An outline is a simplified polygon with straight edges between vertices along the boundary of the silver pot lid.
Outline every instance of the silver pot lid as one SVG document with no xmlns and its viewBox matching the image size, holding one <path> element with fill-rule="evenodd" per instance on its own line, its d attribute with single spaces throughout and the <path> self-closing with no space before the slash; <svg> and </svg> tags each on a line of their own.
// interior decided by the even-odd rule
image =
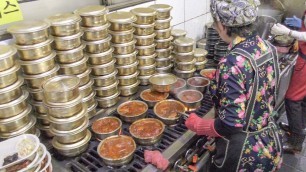
<svg viewBox="0 0 306 172">
<path fill-rule="evenodd" d="M 154 9 L 158 12 L 165 12 L 170 11 L 173 7 L 169 5 L 165 4 L 155 4 L 150 6 L 149 7 L 149 8 L 153 8 Z"/>
<path fill-rule="evenodd" d="M 107 19 L 111 22 L 116 23 L 132 23 L 136 21 L 136 16 L 130 12 L 115 12 L 107 15 Z"/>
<path fill-rule="evenodd" d="M 6 58 L 16 54 L 17 51 L 15 47 L 7 45 L 0 45 L 0 59 Z"/>
<path fill-rule="evenodd" d="M 50 26 L 47 22 L 39 20 L 34 20 L 32 21 L 25 21 L 19 22 L 16 24 L 11 26 L 6 30 L 10 33 L 26 33 L 40 31 L 46 29 Z"/>
<path fill-rule="evenodd" d="M 181 38 L 177 38 L 174 42 L 174 44 L 178 45 L 179 46 L 189 46 L 194 45 L 195 41 L 191 38 L 185 37 L 179 37 Z"/>
<path fill-rule="evenodd" d="M 81 21 L 81 17 L 75 14 L 71 13 L 59 13 L 61 14 L 57 14 L 49 17 L 45 20 L 51 24 L 51 26 L 58 26 L 72 24 L 76 23 Z"/>
<path fill-rule="evenodd" d="M 92 16 L 103 15 L 107 13 L 108 12 L 108 8 L 104 6 L 98 5 L 90 5 L 92 6 L 87 6 L 76 10 L 73 12 L 81 16 Z"/>
<path fill-rule="evenodd" d="M 134 8 L 136 9 L 132 9 L 130 12 L 138 16 L 152 16 L 156 15 L 156 10 L 152 8 Z"/>
<path fill-rule="evenodd" d="M 180 29 L 172 29 L 171 31 L 171 35 L 176 37 L 181 36 L 185 36 L 187 33 L 187 31 Z"/>
<path fill-rule="evenodd" d="M 206 56 L 208 54 L 207 50 L 200 48 L 196 48 L 194 51 L 194 55 L 195 57 Z"/>
</svg>

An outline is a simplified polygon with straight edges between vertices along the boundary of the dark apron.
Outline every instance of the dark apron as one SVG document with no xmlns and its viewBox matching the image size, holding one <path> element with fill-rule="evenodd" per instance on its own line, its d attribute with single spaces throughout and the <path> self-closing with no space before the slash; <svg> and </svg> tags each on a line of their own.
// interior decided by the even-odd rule
<svg viewBox="0 0 306 172">
<path fill-rule="evenodd" d="M 246 108 L 246 125 L 241 132 L 225 137 L 216 138 L 216 154 L 212 156 L 212 163 L 209 171 L 214 172 L 225 172 L 223 171 L 231 172 L 238 171 L 241 163 L 244 163 L 243 153 L 246 142 L 250 137 L 264 133 L 271 133 L 271 139 L 275 139 L 276 146 L 277 151 L 282 152 L 281 140 L 279 136 L 277 125 L 275 125 L 273 117 L 270 117 L 268 125 L 262 129 L 258 131 L 254 132 L 249 132 L 249 126 L 253 117 L 252 113 L 254 109 L 256 99 L 256 95 L 258 91 L 259 83 L 259 76 L 258 67 L 262 66 L 267 62 L 273 59 L 276 79 L 276 87 L 277 87 L 279 80 L 279 73 L 278 58 L 275 49 L 270 43 L 266 42 L 269 48 L 273 50 L 273 53 L 269 53 L 254 61 L 253 57 L 249 53 L 242 49 L 236 48 L 231 52 L 246 57 L 250 62 L 255 72 L 254 81 L 254 88 L 251 95 Z M 275 92 L 274 95 L 276 100 L 276 92 L 277 88 L 275 88 Z"/>
</svg>

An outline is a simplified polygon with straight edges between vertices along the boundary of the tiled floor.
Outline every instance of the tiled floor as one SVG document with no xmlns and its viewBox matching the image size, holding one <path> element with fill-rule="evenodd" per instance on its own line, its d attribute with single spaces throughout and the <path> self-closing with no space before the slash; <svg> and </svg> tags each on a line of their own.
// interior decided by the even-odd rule
<svg viewBox="0 0 306 172">
<path fill-rule="evenodd" d="M 299 154 L 294 154 L 296 155 L 290 154 L 284 154 L 283 164 L 281 170 L 280 168 L 279 172 L 306 172 L 306 139 L 304 142 L 303 151 Z M 284 115 L 278 120 L 283 121 L 287 121 L 285 115 Z"/>
</svg>

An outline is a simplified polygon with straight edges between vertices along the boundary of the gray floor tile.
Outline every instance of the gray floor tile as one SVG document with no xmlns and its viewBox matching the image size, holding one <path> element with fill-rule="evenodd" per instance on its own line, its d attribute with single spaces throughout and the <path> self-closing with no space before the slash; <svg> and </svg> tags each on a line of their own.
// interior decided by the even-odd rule
<svg viewBox="0 0 306 172">
<path fill-rule="evenodd" d="M 296 169 L 285 164 L 283 164 L 281 168 L 278 172 L 303 172 L 301 171 Z"/>
</svg>

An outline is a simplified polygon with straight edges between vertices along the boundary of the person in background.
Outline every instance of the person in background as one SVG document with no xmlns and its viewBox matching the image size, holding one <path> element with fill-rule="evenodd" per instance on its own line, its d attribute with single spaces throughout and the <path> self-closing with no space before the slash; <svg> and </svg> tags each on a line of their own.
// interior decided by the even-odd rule
<svg viewBox="0 0 306 172">
<path fill-rule="evenodd" d="M 215 137 L 216 143 L 216 150 L 212 157 L 212 162 L 209 166 L 209 171 L 215 172 L 252 171 L 274 171 L 278 169 L 282 161 L 282 153 L 281 136 L 273 117 L 276 93 L 279 77 L 279 70 L 276 49 L 270 43 L 263 40 L 257 35 L 255 21 L 257 17 L 259 0 L 211 0 L 211 11 L 214 21 L 214 27 L 218 32 L 222 40 L 230 44 L 228 50 L 228 55 L 221 60 L 218 66 L 215 77 L 212 81 L 210 90 L 218 118 L 214 119 L 204 119 L 193 113 L 188 118 L 185 123 L 186 127 L 198 134 L 204 136 Z M 157 166 L 163 164 L 155 162 L 164 160 L 163 156 L 154 151 L 148 151 L 145 155 L 145 160 Z"/>
<path fill-rule="evenodd" d="M 297 61 L 295 65 L 293 73 L 289 87 L 286 93 L 285 102 L 286 113 L 288 121 L 289 126 L 284 123 L 280 123 L 280 127 L 286 131 L 289 131 L 288 141 L 283 146 L 284 151 L 291 153 L 297 153 L 301 152 L 303 147 L 303 143 L 305 139 L 306 131 L 306 68 L 306 22 L 305 18 L 306 12 L 305 10 L 303 20 L 300 19 L 294 16 L 293 18 L 288 18 L 285 20 L 285 24 L 291 27 L 300 28 L 300 31 L 294 31 L 279 23 L 274 25 L 271 30 L 272 34 L 277 35 L 288 35 L 298 40 L 299 49 Z"/>
</svg>

